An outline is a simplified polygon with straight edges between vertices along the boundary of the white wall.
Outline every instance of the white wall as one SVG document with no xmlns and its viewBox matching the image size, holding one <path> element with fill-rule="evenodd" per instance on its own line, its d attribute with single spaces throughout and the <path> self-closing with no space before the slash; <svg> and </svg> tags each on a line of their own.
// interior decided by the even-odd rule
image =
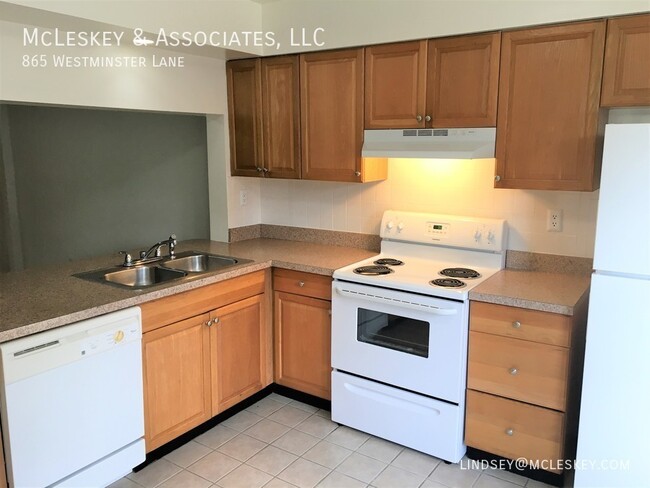
<svg viewBox="0 0 650 488">
<path fill-rule="evenodd" d="M 649 10 L 650 6 L 647 0 L 430 0 L 279 0 L 263 4 L 262 16 L 264 29 L 274 31 L 281 42 L 281 53 L 364 45 L 404 40 L 444 36 L 582 19 L 612 16 Z M 321 47 L 290 47 L 289 31 L 292 27 L 298 29 L 304 27 L 311 38 L 314 29 L 321 27 L 326 30 L 319 36 L 326 44 Z M 265 54 L 274 54 L 277 52 L 265 50 Z"/>
</svg>

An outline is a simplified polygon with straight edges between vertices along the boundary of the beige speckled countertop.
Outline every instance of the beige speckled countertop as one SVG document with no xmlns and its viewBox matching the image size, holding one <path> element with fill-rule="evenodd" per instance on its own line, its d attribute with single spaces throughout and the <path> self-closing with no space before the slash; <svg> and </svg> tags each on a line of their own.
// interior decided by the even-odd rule
<svg viewBox="0 0 650 488">
<path fill-rule="evenodd" d="M 587 298 L 590 284 L 590 274 L 567 274 L 505 269 L 491 277 L 470 291 L 469 296 L 470 300 L 479 301 L 569 315 L 573 315 L 576 308 L 581 302 Z"/>
<path fill-rule="evenodd" d="M 206 274 L 178 283 L 173 282 L 139 290 L 126 289 L 121 287 L 88 281 L 72 276 L 73 274 L 117 265 L 121 259 L 115 255 L 101 257 L 30 270 L 0 274 L 0 343 L 142 303 L 273 266 L 325 275 L 331 275 L 335 269 L 377 254 L 363 249 L 275 239 L 254 239 L 229 244 L 220 242 L 202 240 L 181 242 L 177 247 L 177 252 L 193 250 L 250 259 L 252 263 L 237 265 L 221 272 Z"/>
</svg>

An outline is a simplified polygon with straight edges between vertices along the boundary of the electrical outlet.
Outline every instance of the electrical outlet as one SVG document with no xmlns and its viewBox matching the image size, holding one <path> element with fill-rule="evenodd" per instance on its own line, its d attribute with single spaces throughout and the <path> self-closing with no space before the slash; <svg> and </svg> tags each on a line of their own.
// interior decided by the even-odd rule
<svg viewBox="0 0 650 488">
<path fill-rule="evenodd" d="M 240 206 L 247 206 L 248 192 L 246 189 L 241 189 L 240 192 Z"/>
<path fill-rule="evenodd" d="M 547 220 L 546 227 L 547 231 L 552 232 L 562 232 L 563 220 L 563 213 L 562 209 L 547 209 Z"/>
</svg>

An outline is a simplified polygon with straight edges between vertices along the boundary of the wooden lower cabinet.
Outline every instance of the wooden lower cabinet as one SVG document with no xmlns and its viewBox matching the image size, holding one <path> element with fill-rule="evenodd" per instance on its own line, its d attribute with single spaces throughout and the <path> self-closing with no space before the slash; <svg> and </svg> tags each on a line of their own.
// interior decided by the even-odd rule
<svg viewBox="0 0 650 488">
<path fill-rule="evenodd" d="M 282 385 L 325 399 L 331 399 L 331 278 L 323 276 L 277 269 L 274 273 L 274 334 L 275 382 Z"/>
<path fill-rule="evenodd" d="M 212 411 L 213 415 L 221 412 L 265 387 L 266 343 L 266 331 L 264 325 L 264 295 L 258 295 L 216 310 L 210 314 L 212 323 L 210 334 L 212 393 Z"/>
<path fill-rule="evenodd" d="M 193 428 L 265 387 L 273 381 L 268 361 L 271 333 L 267 301 L 270 295 L 268 291 L 270 272 L 261 271 L 169 297 L 143 304 L 143 357 L 145 432 L 146 451 L 150 452 Z M 180 313 L 190 316 L 181 319 Z"/>
<path fill-rule="evenodd" d="M 470 326 L 465 441 L 468 446 L 511 459 L 522 458 L 537 463 L 542 469 L 561 474 L 559 459 L 572 459 L 575 454 L 581 384 L 587 296 L 575 308 L 572 316 L 472 301 L 470 307 Z"/>
</svg>

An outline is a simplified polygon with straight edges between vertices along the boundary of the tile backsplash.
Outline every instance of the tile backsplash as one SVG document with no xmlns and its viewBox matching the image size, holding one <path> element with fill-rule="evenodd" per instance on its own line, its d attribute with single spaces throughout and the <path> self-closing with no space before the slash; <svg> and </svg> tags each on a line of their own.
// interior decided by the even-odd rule
<svg viewBox="0 0 650 488">
<path fill-rule="evenodd" d="M 507 248 L 513 250 L 586 257 L 593 257 L 598 193 L 493 189 L 494 159 L 474 160 L 434 160 L 390 159 L 388 180 L 363 184 L 271 179 L 259 180 L 261 223 L 373 234 L 378 234 L 382 213 L 387 209 L 499 218 L 507 219 L 510 231 Z M 546 213 L 547 209 L 561 209 L 563 213 L 563 232 L 546 232 Z M 249 222 L 232 222 L 231 227 L 249 224 Z"/>
</svg>

